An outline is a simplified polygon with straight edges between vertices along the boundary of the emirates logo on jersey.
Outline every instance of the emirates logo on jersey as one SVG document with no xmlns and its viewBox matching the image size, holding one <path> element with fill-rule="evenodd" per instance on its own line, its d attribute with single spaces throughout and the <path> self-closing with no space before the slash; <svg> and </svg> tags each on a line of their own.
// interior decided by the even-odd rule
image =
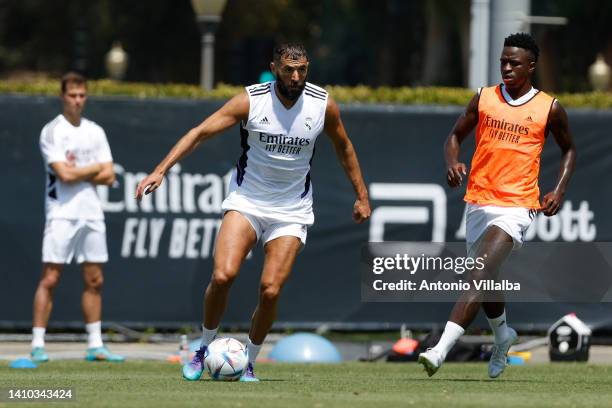
<svg viewBox="0 0 612 408">
<path fill-rule="evenodd" d="M 497 119 L 489 115 L 487 115 L 485 119 L 485 125 L 488 127 L 494 128 L 501 131 L 513 133 L 519 135 L 528 135 L 529 131 L 529 128 L 520 124 L 507 121 L 504 119 Z"/>
<path fill-rule="evenodd" d="M 488 136 L 491 139 L 518 144 L 520 141 L 521 136 L 525 136 L 529 134 L 529 128 L 518 123 L 514 123 L 507 121 L 504 119 L 497 119 L 487 114 L 484 123 L 485 129 L 483 134 Z"/>
<path fill-rule="evenodd" d="M 297 155 L 300 153 L 302 147 L 310 144 L 310 140 L 307 138 L 294 137 L 281 134 L 268 134 L 259 132 L 259 141 L 265 144 L 265 150 L 271 152 L 286 154 Z"/>
</svg>

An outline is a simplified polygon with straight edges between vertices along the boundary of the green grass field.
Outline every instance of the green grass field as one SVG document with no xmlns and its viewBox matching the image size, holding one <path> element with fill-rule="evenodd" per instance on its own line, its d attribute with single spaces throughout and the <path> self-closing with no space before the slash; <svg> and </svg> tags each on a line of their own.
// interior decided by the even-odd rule
<svg viewBox="0 0 612 408">
<path fill-rule="evenodd" d="M 570 363 L 509 367 L 499 380 L 488 380 L 485 364 L 447 363 L 433 378 L 429 378 L 416 363 L 346 363 L 335 365 L 257 364 L 257 374 L 263 380 L 259 383 L 226 383 L 209 381 L 189 382 L 182 380 L 179 366 L 161 362 L 144 362 L 133 361 L 122 364 L 59 361 L 45 364 L 34 370 L 9 369 L 6 362 L 0 362 L 0 388 L 33 388 L 70 387 L 75 391 L 76 401 L 52 406 L 123 407 L 182 406 L 213 407 L 376 407 L 380 408 L 413 406 L 417 407 L 450 406 L 470 407 L 481 406 L 509 407 L 526 406 L 533 407 L 590 406 L 597 407 L 612 406 L 612 366 L 598 366 Z M 0 403 L 0 406 L 41 406 L 40 403 Z"/>
</svg>

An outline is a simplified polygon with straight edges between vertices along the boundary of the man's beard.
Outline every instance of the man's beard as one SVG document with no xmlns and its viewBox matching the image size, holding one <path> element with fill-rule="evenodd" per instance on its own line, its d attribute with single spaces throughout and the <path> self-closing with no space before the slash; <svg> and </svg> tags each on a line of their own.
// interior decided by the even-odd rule
<svg viewBox="0 0 612 408">
<path fill-rule="evenodd" d="M 300 85 L 299 85 L 297 89 L 290 89 L 281 81 L 276 81 L 279 93 L 284 97 L 290 101 L 294 101 L 298 99 L 302 93 L 305 87 L 305 81 Z"/>
</svg>

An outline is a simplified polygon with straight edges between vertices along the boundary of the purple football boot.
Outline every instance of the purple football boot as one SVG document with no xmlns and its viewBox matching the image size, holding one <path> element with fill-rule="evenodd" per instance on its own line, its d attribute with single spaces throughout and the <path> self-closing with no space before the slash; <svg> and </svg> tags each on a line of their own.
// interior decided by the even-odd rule
<svg viewBox="0 0 612 408">
<path fill-rule="evenodd" d="M 245 373 L 241 376 L 240 381 L 243 382 L 259 382 L 260 380 L 254 375 L 254 371 L 253 364 L 249 362 Z"/>
<path fill-rule="evenodd" d="M 195 381 L 199 380 L 204 370 L 204 360 L 206 356 L 207 346 L 203 346 L 196 351 L 194 356 L 191 362 L 183 366 L 183 376 L 186 380 L 191 381 Z"/>
</svg>

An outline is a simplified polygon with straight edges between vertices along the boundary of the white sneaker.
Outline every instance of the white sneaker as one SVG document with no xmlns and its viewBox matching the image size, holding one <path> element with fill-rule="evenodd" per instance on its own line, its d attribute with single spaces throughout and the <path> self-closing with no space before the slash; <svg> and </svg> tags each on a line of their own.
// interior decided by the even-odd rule
<svg viewBox="0 0 612 408">
<path fill-rule="evenodd" d="M 439 352 L 432 348 L 428 348 L 425 353 L 420 353 L 418 359 L 418 363 L 423 365 L 429 377 L 433 376 L 441 366 L 443 361 L 442 357 Z"/>
<path fill-rule="evenodd" d="M 488 367 L 488 373 L 490 378 L 496 378 L 502 374 L 506 366 L 507 360 L 507 354 L 510 348 L 517 340 L 518 336 L 515 330 L 511 328 L 508 328 L 509 335 L 506 341 L 500 344 L 495 344 L 492 349 L 492 355 L 489 362 Z"/>
</svg>

